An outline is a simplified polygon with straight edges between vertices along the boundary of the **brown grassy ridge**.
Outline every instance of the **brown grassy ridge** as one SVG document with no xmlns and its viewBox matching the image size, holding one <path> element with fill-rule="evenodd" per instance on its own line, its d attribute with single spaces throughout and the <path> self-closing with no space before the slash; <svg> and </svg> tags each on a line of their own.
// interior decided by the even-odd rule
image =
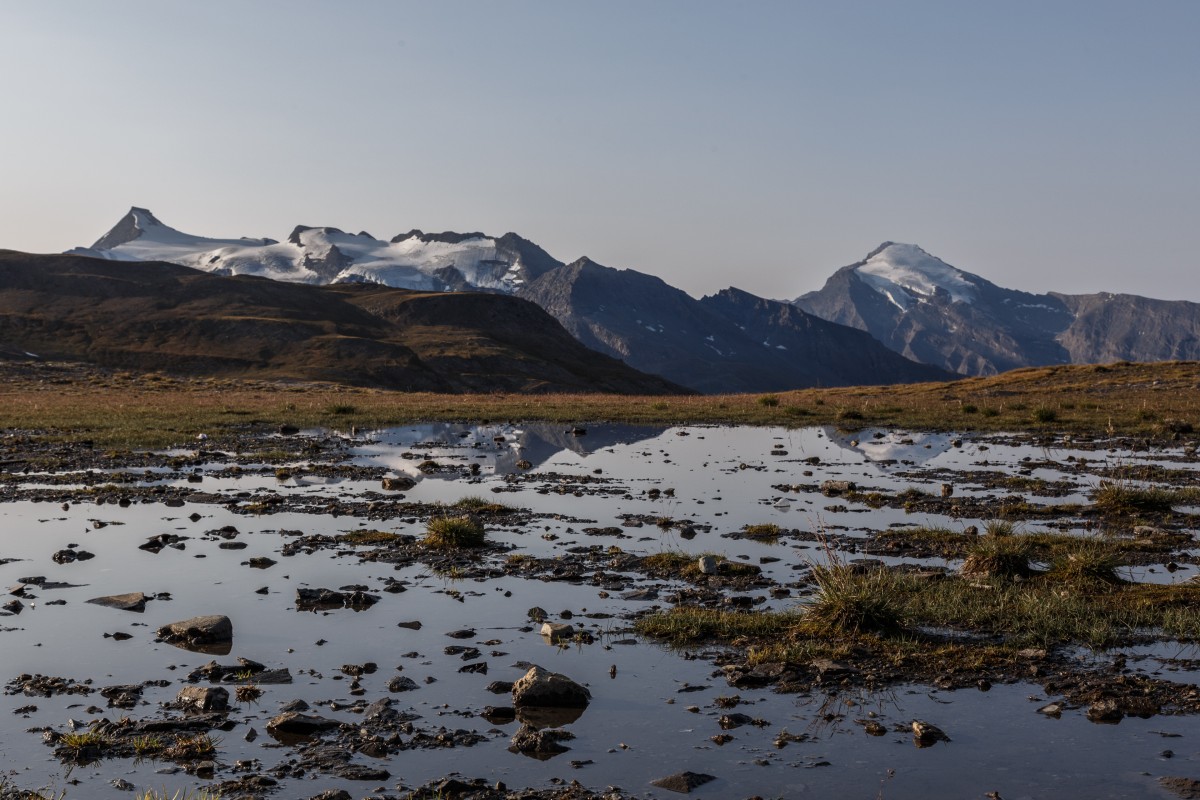
<svg viewBox="0 0 1200 800">
<path fill-rule="evenodd" d="M 588 394 L 445 394 L 400 392 L 329 384 L 176 377 L 159 373 L 141 374 L 53 363 L 0 362 L 0 430 L 32 432 L 51 439 L 92 439 L 97 445 L 158 446 L 189 441 L 202 432 L 216 439 L 223 434 L 287 424 L 346 428 L 396 425 L 419 421 L 542 421 L 570 423 L 604 421 L 646 425 L 700 423 L 798 426 L 834 423 L 842 427 L 891 426 L 921 430 L 976 431 L 1043 431 L 1150 436 L 1189 432 L 1200 420 L 1200 362 L 1171 362 L 1025 368 L 990 377 L 914 385 L 812 389 L 756 395 L 647 397 Z"/>
</svg>

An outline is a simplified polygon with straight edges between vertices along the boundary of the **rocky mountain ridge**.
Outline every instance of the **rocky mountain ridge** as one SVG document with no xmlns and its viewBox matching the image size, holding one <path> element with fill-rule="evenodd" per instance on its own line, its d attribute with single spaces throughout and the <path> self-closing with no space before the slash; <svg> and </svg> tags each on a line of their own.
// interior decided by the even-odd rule
<svg viewBox="0 0 1200 800">
<path fill-rule="evenodd" d="M 916 246 L 886 242 L 861 261 L 836 270 L 822 289 L 798 297 L 793 304 L 824 319 L 864 330 L 891 349 L 907 357 L 965 375 L 990 375 L 1017 367 L 1126 360 L 1133 361 L 1200 360 L 1200 304 L 1105 293 L 1078 295 L 1058 293 L 1034 294 L 1000 287 L 981 277 L 951 266 Z"/>
</svg>

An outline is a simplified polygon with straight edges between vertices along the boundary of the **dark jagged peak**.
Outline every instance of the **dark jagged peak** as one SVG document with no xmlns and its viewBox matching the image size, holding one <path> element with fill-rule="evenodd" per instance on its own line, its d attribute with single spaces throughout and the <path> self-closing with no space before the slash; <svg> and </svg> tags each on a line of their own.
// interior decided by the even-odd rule
<svg viewBox="0 0 1200 800">
<path fill-rule="evenodd" d="M 116 225 L 92 245 L 92 249 L 107 250 L 132 241 L 142 236 L 149 227 L 166 227 L 147 209 L 132 206 L 129 211 Z"/>
<path fill-rule="evenodd" d="M 318 231 L 328 235 L 331 234 L 345 235 L 344 231 L 336 227 L 324 226 L 311 226 L 297 225 L 289 236 L 288 241 L 297 245 L 303 245 L 300 234 L 309 231 Z"/>
<path fill-rule="evenodd" d="M 289 235 L 287 240 L 292 244 L 301 245 L 300 234 L 313 229 L 311 226 L 297 225 Z"/>
<path fill-rule="evenodd" d="M 459 233 L 450 231 L 439 233 L 426 233 L 418 229 L 412 229 L 408 233 L 395 236 L 391 239 L 391 243 L 398 243 L 414 238 L 424 243 L 437 242 L 451 244 L 458 244 L 470 240 L 491 238 L 480 232 Z"/>
<path fill-rule="evenodd" d="M 506 255 L 513 261 L 519 261 L 524 269 L 528 279 L 533 279 L 549 271 L 559 267 L 563 264 L 553 257 L 538 245 L 512 232 L 508 232 L 496 240 L 497 251 Z"/>
</svg>

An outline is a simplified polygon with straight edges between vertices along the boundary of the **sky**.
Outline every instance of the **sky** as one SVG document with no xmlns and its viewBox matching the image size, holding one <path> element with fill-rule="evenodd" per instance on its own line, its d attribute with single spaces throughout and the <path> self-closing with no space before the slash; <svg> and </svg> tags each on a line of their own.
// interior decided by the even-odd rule
<svg viewBox="0 0 1200 800">
<path fill-rule="evenodd" d="M 585 255 L 608 266 L 646 271 L 699 297 L 732 285 L 763 296 L 787 299 L 820 287 L 835 268 L 857 261 L 885 240 L 915 243 L 944 260 L 1008 288 L 1079 293 L 1105 290 L 1200 301 L 1194 230 L 1200 222 L 1200 6 L 1195 0 L 743 1 L 653 0 L 461 2 L 258 0 L 4 0 L 0 10 L 0 248 L 50 253 L 94 242 L 133 205 L 149 208 L 166 224 L 199 236 L 284 238 L 297 224 L 365 230 L 382 239 L 408 230 L 517 232 L 566 262 Z"/>
</svg>

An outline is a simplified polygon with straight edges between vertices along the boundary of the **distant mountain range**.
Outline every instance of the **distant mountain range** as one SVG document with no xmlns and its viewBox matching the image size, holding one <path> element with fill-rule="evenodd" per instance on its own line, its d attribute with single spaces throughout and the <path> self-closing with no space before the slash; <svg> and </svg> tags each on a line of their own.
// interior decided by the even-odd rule
<svg viewBox="0 0 1200 800">
<path fill-rule="evenodd" d="M 739 300 L 721 300 L 722 295 L 698 301 L 652 276 L 630 270 L 607 269 L 585 258 L 568 265 L 556 260 L 538 246 L 514 233 L 494 237 L 479 233 L 428 234 L 415 230 L 383 242 L 365 233 L 348 234 L 334 228 L 297 227 L 284 243 L 269 239 L 214 239 L 187 234 L 163 224 L 147 209 L 134 208 L 90 248 L 75 248 L 69 254 L 121 261 L 166 261 L 222 275 L 250 275 L 311 284 L 368 283 L 430 291 L 477 291 L 515 295 L 540 304 L 585 345 L 694 390 L 713 393 L 774 391 L 800 387 L 895 383 L 946 379 L 951 375 L 894 354 L 861 332 L 820 320 L 793 307 L 730 290 Z M 759 316 L 744 310 L 755 303 L 766 304 Z"/>
<path fill-rule="evenodd" d="M 195 374 L 325 381 L 416 391 L 461 392 L 607 392 L 627 394 L 677 394 L 687 390 L 583 346 L 537 305 L 515 297 L 491 294 L 426 292 L 396 289 L 376 284 L 304 285 L 244 276 L 221 276 L 163 262 L 125 263 L 60 255 L 33 255 L 0 250 L 0 354 L 78 361 L 113 367 Z"/>
<path fill-rule="evenodd" d="M 1087 295 L 1037 294 L 1002 288 L 982 278 L 949 265 L 916 246 L 886 242 L 860 261 L 837 270 L 821 289 L 795 299 L 795 305 L 824 319 L 864 330 L 891 349 L 907 357 L 965 375 L 986 375 L 1026 366 L 1117 361 L 1200 360 L 1200 304 L 1105 293 Z"/>
<path fill-rule="evenodd" d="M 585 258 L 545 273 L 518 292 L 547 310 L 586 346 L 621 358 L 641 370 L 660 375 L 706 393 L 775 391 L 808 386 L 865 385 L 944 380 L 953 377 L 939 369 L 920 365 L 884 348 L 866 333 L 822 320 L 789 304 L 763 299 L 732 288 L 699 301 L 655 277 L 634 271 L 607 268 Z"/>
<path fill-rule="evenodd" d="M 622 360 L 635 368 L 702 392 L 763 392 L 805 387 L 915 382 L 994 373 L 1022 366 L 1126 360 L 1200 359 L 1200 304 L 1118 295 L 1033 294 L 1004 288 L 947 264 L 914 245 L 886 242 L 861 261 L 835 271 L 822 289 L 787 302 L 766 299 L 732 288 L 698 300 L 649 274 L 606 267 L 585 258 L 566 264 L 555 259 L 534 243 L 511 232 L 498 237 L 477 233 L 426 233 L 416 230 L 382 241 L 365 232 L 349 234 L 335 228 L 297 226 L 284 242 L 268 239 L 213 239 L 187 234 L 161 223 L 148 209 L 134 208 L 93 245 L 69 253 L 119 261 L 166 261 L 221 275 L 251 275 L 307 284 L 374 284 L 425 291 L 494 293 L 529 299 L 547 311 L 583 345 Z"/>
</svg>

